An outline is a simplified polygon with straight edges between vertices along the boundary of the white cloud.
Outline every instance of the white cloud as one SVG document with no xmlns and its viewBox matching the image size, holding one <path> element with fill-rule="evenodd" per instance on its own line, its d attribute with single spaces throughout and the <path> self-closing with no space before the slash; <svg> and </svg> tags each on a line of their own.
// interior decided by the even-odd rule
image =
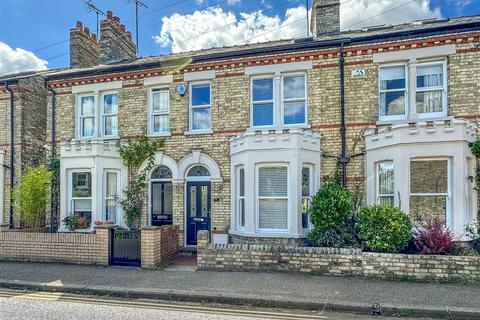
<svg viewBox="0 0 480 320">
<path fill-rule="evenodd" d="M 227 2 L 229 5 L 233 5 L 240 4 L 241 0 L 227 0 Z"/>
<path fill-rule="evenodd" d="M 171 47 L 173 53 L 178 52 L 233 45 L 299 37 L 306 36 L 305 6 L 300 6 L 287 9 L 284 17 L 265 15 L 261 10 L 249 13 L 241 12 L 237 15 L 231 11 L 225 11 L 220 7 L 216 7 L 198 11 L 188 15 L 181 15 L 176 13 L 162 19 L 163 25 L 159 35 L 154 37 L 155 42 L 164 47 Z M 430 0 L 418 0 L 410 3 L 406 0 L 343 0 L 344 4 L 341 8 L 341 29 L 358 29 L 365 26 L 384 24 L 395 24 L 441 16 L 439 8 L 430 8 Z M 382 12 L 398 7 L 398 8 L 383 14 Z M 262 5 L 267 5 L 266 0 L 261 0 Z M 365 21 L 368 17 L 374 17 Z M 230 0 L 234 2 L 239 0 Z"/>
<path fill-rule="evenodd" d="M 14 49 L 5 43 L 0 42 L 0 75 L 3 75 L 12 73 L 16 73 L 35 70 L 36 71 L 43 70 L 47 69 L 48 62 L 39 58 L 33 53 L 29 51 L 19 48 Z"/>
<path fill-rule="evenodd" d="M 410 3 L 406 0 L 354 0 L 347 3 L 341 7 L 341 29 L 357 29 L 368 26 L 387 24 L 398 24 L 412 21 L 442 16 L 439 8 L 432 9 L 430 6 L 430 0 L 418 0 Z M 381 14 L 386 11 L 388 12 Z"/>
</svg>

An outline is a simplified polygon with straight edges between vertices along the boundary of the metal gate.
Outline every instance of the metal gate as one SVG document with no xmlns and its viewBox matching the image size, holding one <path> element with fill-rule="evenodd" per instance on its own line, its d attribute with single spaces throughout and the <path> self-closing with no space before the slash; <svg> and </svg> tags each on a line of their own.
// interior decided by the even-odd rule
<svg viewBox="0 0 480 320">
<path fill-rule="evenodd" d="M 122 230 L 112 230 L 111 235 L 110 265 L 125 266 L 131 266 L 140 267 L 141 263 L 140 238 L 140 231 Z"/>
</svg>

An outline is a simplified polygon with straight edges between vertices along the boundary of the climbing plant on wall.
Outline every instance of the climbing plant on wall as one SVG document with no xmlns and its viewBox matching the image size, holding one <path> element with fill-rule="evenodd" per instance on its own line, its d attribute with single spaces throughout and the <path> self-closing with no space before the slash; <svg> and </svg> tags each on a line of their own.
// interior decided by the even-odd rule
<svg viewBox="0 0 480 320">
<path fill-rule="evenodd" d="M 473 142 L 470 142 L 469 145 L 470 148 L 472 153 L 476 158 L 476 166 L 474 170 L 474 175 L 469 177 L 470 181 L 472 181 L 474 185 L 474 190 L 478 192 L 479 190 L 480 192 L 480 167 L 479 163 L 480 155 L 480 139 L 478 139 Z M 478 212 L 477 210 L 477 221 L 480 221 L 480 208 Z"/>
<path fill-rule="evenodd" d="M 164 146 L 164 140 L 150 140 L 144 135 L 136 139 L 129 139 L 127 143 L 119 143 L 117 146 L 118 151 L 124 163 L 128 170 L 128 185 L 123 191 L 124 197 L 121 199 L 120 204 L 124 212 L 124 217 L 126 225 L 133 230 L 139 228 L 142 209 L 144 202 L 144 198 L 145 190 L 148 174 L 154 166 L 154 156 L 156 151 Z M 141 167 L 145 162 L 145 167 Z"/>
</svg>

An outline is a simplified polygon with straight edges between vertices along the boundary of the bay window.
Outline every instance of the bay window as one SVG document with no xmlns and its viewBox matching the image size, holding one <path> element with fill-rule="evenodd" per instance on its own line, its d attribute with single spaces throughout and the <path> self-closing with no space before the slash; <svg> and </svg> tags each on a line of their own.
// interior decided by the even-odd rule
<svg viewBox="0 0 480 320">
<path fill-rule="evenodd" d="M 79 127 L 79 131 L 78 134 L 80 138 L 89 138 L 93 137 L 96 131 L 95 128 L 95 96 L 81 96 L 80 98 L 79 119 L 78 123 Z"/>
<path fill-rule="evenodd" d="M 103 136 L 108 137 L 114 137 L 118 135 L 118 95 L 115 93 L 111 94 L 104 94 L 103 97 L 102 115 L 103 119 L 102 121 L 103 127 Z"/>
<path fill-rule="evenodd" d="M 191 85 L 190 90 L 190 131 L 200 131 L 211 130 L 211 87 L 209 83 L 204 84 L 195 84 Z"/>
<path fill-rule="evenodd" d="M 393 162 L 384 162 L 377 165 L 377 203 L 381 205 L 389 205 L 394 206 L 394 169 Z"/>
<path fill-rule="evenodd" d="M 274 81 L 273 77 L 268 78 L 252 79 L 252 126 L 256 127 L 261 126 L 269 126 L 273 125 L 274 121 Z"/>
<path fill-rule="evenodd" d="M 258 196 L 257 209 L 259 222 L 258 223 L 259 229 L 265 230 L 286 231 L 288 228 L 288 170 L 286 166 L 262 166 L 258 168 Z"/>
<path fill-rule="evenodd" d="M 285 125 L 306 124 L 306 79 L 305 75 L 292 75 L 288 76 L 283 76 L 283 124 Z"/>
<path fill-rule="evenodd" d="M 82 171 L 78 172 L 71 172 L 70 197 L 70 209 L 71 215 L 78 219 L 82 218 L 86 223 L 85 227 L 89 227 L 91 225 L 92 213 L 92 177 L 91 172 Z"/>
<path fill-rule="evenodd" d="M 150 130 L 150 133 L 154 134 L 161 133 L 165 133 L 169 132 L 169 89 L 152 89 L 150 95 L 150 122 L 149 126 Z"/>
<path fill-rule="evenodd" d="M 416 84 L 416 110 L 420 117 L 425 114 L 436 115 L 442 115 L 444 114 L 446 99 L 446 82 L 444 69 L 446 68 L 445 63 L 433 63 L 431 64 L 422 64 L 417 67 Z"/>
<path fill-rule="evenodd" d="M 399 65 L 397 66 L 389 66 L 380 68 L 380 85 L 379 89 L 380 95 L 380 99 L 379 103 L 380 109 L 380 118 L 387 119 L 399 119 L 405 117 L 406 113 L 407 90 L 406 71 L 405 65 Z"/>
</svg>

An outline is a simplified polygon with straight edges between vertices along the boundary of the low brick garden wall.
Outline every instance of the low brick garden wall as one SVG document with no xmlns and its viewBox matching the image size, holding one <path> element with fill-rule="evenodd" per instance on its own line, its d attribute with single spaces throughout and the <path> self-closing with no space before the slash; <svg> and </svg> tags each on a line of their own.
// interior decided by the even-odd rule
<svg viewBox="0 0 480 320">
<path fill-rule="evenodd" d="M 231 244 L 225 245 L 209 244 L 209 234 L 200 231 L 198 236 L 197 261 L 199 270 L 232 271 L 261 271 L 284 272 L 299 272 L 322 275 L 347 276 L 361 276 L 388 279 L 423 280 L 458 281 L 480 281 L 480 257 L 418 255 L 367 253 L 354 249 L 317 248 L 311 247 L 290 247 L 282 245 L 267 245 Z"/>
<path fill-rule="evenodd" d="M 0 229 L 0 261 L 42 262 L 48 262 L 78 264 L 101 265 L 108 265 L 109 261 L 109 229 L 97 228 L 96 233 L 81 234 L 83 233 L 39 233 L 10 231 L 4 227 Z"/>
<path fill-rule="evenodd" d="M 180 247 L 179 230 L 178 226 L 168 226 L 158 227 L 152 226 L 154 227 L 145 227 L 141 229 L 141 264 L 142 268 L 154 268 L 165 264 L 172 259 L 178 254 Z"/>
</svg>

